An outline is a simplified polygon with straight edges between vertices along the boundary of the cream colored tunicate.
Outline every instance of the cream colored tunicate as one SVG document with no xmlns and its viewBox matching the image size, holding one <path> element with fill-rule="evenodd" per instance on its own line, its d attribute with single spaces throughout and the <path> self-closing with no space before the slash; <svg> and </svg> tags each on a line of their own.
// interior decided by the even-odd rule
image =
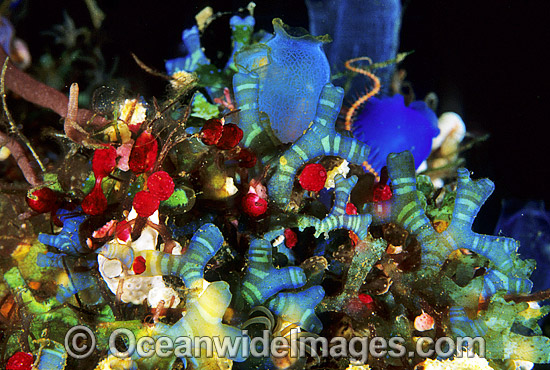
<svg viewBox="0 0 550 370">
<path fill-rule="evenodd" d="M 11 151 L 6 147 L 5 146 L 0 148 L 0 161 L 2 161 L 6 159 L 11 155 Z"/>
<path fill-rule="evenodd" d="M 114 259 L 110 260 L 105 258 L 105 262 L 102 265 L 105 276 L 109 278 L 113 278 L 117 277 L 121 275 L 123 271 L 122 264 L 118 259 Z"/>
<path fill-rule="evenodd" d="M 438 120 L 438 126 L 440 133 L 432 142 L 432 151 L 438 150 L 439 148 L 443 156 L 449 154 L 455 151 L 459 143 L 464 139 L 466 132 L 466 128 L 464 122 L 460 116 L 453 112 L 446 112 L 441 115 Z"/>
<path fill-rule="evenodd" d="M 150 290 L 147 297 L 148 303 L 151 307 L 158 307 L 161 301 L 164 301 L 164 307 L 176 307 L 180 303 L 180 299 L 177 293 L 172 288 L 163 286 Z"/>
<path fill-rule="evenodd" d="M 135 99 L 126 99 L 123 104 L 121 104 L 119 108 L 120 112 L 120 119 L 130 125 L 140 124 L 146 120 L 146 115 L 147 111 L 144 105 L 140 102 Z M 129 116 L 131 111 L 132 114 L 131 117 Z"/>
<path fill-rule="evenodd" d="M 113 294 L 119 294 L 122 302 L 139 305 L 147 301 L 150 307 L 157 307 L 162 299 L 164 302 L 164 307 L 175 307 L 180 303 L 180 299 L 177 293 L 172 288 L 167 287 L 161 275 L 153 276 L 143 276 L 137 275 L 130 269 L 131 263 L 126 261 L 127 266 L 124 266 L 123 262 L 116 258 L 110 259 L 99 253 L 98 258 L 99 271 L 102 277 Z M 158 233 L 153 227 L 145 226 L 138 240 L 125 242 L 119 239 L 116 239 L 110 242 L 123 253 L 129 253 L 130 261 L 137 251 L 155 250 L 158 242 Z M 159 224 L 158 210 L 148 220 L 153 223 Z M 182 248 L 178 242 L 172 250 L 172 254 L 181 254 Z M 127 221 L 132 221 L 137 215 L 133 208 L 128 216 Z"/>
<path fill-rule="evenodd" d="M 137 304 L 135 305 L 143 304 L 148 297 L 150 290 L 159 285 L 159 278 L 162 285 L 163 283 L 162 276 L 147 277 L 137 276 L 129 276 L 124 279 L 122 287 L 122 293 L 120 297 L 123 302 Z"/>
<path fill-rule="evenodd" d="M 337 166 L 331 170 L 327 172 L 327 179 L 325 183 L 325 187 L 326 189 L 330 189 L 335 187 L 335 183 L 334 179 L 336 175 L 340 174 L 344 177 L 346 177 L 350 170 L 348 161 L 344 159 L 341 164 Z"/>
</svg>

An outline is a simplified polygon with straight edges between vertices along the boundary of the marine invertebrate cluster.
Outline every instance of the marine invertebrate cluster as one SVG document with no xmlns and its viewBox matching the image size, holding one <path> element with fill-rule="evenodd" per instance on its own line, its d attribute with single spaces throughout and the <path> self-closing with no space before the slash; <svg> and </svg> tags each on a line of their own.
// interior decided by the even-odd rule
<svg viewBox="0 0 550 370">
<path fill-rule="evenodd" d="M 152 104 L 150 114 L 138 99 L 129 99 L 104 115 L 109 131 L 86 133 L 93 142 L 76 141 L 86 159 L 71 157 L 65 163 L 74 173 L 66 180 L 61 169 L 44 179 L 43 185 L 30 189 L 27 201 L 35 213 L 50 213 L 56 227 L 47 233 L 45 228 L 27 248 L 20 246 L 12 252 L 13 264 L 3 274 L 2 295 L 13 298 L 21 324 L 9 326 L 4 359 L 28 367 L 30 353 L 37 368 L 69 367 L 142 369 L 191 367 L 199 369 L 306 368 L 309 356 L 322 366 L 334 368 L 380 367 L 413 367 L 425 359 L 418 355 L 400 358 L 365 356 L 359 366 L 349 355 L 339 358 L 314 351 L 312 347 L 300 358 L 268 356 L 259 359 L 246 353 L 257 336 L 256 325 L 264 324 L 271 339 L 323 338 L 361 341 L 368 336 L 401 337 L 405 353 L 419 345 L 419 337 L 483 336 L 486 340 L 488 364 L 503 369 L 512 361 L 550 362 L 550 340 L 543 335 L 536 321 L 550 311 L 535 302 L 548 297 L 546 293 L 531 293 L 530 275 L 534 263 L 520 259 L 514 239 L 477 234 L 471 229 L 475 216 L 494 187 L 488 179 L 471 180 L 467 170 L 459 169 L 457 190 L 448 188 L 441 204 L 428 178 L 417 176 L 416 167 L 426 154 L 414 151 L 430 144 L 436 130 L 429 119 L 411 113 L 416 106 L 401 107 L 411 127 L 428 126 L 416 143 L 404 134 L 405 147 L 391 145 L 395 129 L 382 138 L 358 140 L 349 132 L 335 129 L 345 91 L 329 82 L 328 66 L 316 40 L 309 36 L 289 37 L 280 20 L 274 20 L 275 37 L 253 44 L 251 17 L 232 19 L 233 57 L 211 85 L 203 74 L 212 66 L 201 49 L 197 27 L 183 33 L 189 56 L 167 63 L 170 76 L 196 71 L 200 82 L 174 83 L 168 102 Z M 189 339 L 187 350 L 165 356 L 157 351 L 149 356 L 137 350 L 118 358 L 133 341 L 120 339 L 119 348 L 110 341 L 111 332 L 123 328 L 138 341 Z M 98 342 L 90 357 L 79 360 L 59 346 L 70 327 L 85 324 Z M 211 104 L 194 92 L 201 83 L 214 98 L 231 80 L 236 111 L 226 112 L 232 104 Z M 235 352 L 229 353 L 193 342 L 198 337 L 234 343 Z M 37 280 L 45 284 L 46 275 L 54 277 L 42 295 L 33 288 Z M 21 257 L 31 249 L 37 254 L 31 267 L 24 265 Z M 365 160 L 377 169 L 379 180 L 362 169 Z M 381 115 L 393 109 L 381 104 Z M 401 103 L 402 97 L 396 96 L 389 101 Z"/>
<path fill-rule="evenodd" d="M 299 139 L 282 155 L 278 156 L 278 161 L 275 173 L 270 180 L 268 184 L 270 196 L 278 206 L 288 206 L 294 178 L 300 167 L 316 157 L 334 155 L 341 156 L 350 163 L 361 164 L 369 151 L 368 146 L 355 139 L 344 136 L 336 131 L 334 125 L 343 99 L 343 90 L 328 84 L 323 87 L 313 122 Z M 256 138 L 252 133 L 261 131 L 258 98 L 259 84 L 257 75 L 237 73 L 234 78 L 236 100 L 238 105 L 243 107 L 242 120 L 245 127 L 254 127 L 249 131 L 245 130 L 245 142 L 250 142 Z"/>
</svg>

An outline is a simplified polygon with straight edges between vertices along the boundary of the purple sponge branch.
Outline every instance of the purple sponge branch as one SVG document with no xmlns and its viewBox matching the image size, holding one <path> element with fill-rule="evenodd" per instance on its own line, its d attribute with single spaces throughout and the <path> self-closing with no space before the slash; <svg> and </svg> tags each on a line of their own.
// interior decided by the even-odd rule
<svg viewBox="0 0 550 370">
<path fill-rule="evenodd" d="M 6 133 L 0 132 L 0 146 L 5 146 L 9 149 L 17 164 L 21 170 L 27 182 L 33 186 L 37 186 L 41 184 L 41 181 L 37 175 L 26 154 L 24 149 L 16 139 L 7 135 Z"/>
<path fill-rule="evenodd" d="M 16 67 L 9 61 L 5 79 L 6 88 L 21 96 L 25 100 L 51 110 L 55 112 L 63 118 L 67 117 L 69 99 L 61 92 L 36 80 Z M 94 116 L 93 112 L 85 109 L 79 109 L 76 121 L 83 129 L 88 125 L 95 129 L 101 128 L 107 124 L 107 120 L 103 117 L 99 116 Z M 7 57 L 6 52 L 0 47 L 0 63 L 4 63 Z"/>
</svg>

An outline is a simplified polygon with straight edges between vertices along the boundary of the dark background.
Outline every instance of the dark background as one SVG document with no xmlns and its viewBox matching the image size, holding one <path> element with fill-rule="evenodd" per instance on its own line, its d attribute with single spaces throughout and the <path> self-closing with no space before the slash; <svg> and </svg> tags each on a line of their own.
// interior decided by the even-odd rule
<svg viewBox="0 0 550 370">
<path fill-rule="evenodd" d="M 550 178 L 549 153 L 550 144 L 546 128 L 549 121 L 545 113 L 550 100 L 547 79 L 547 60 L 545 56 L 550 32 L 547 24 L 550 13 L 550 2 L 543 0 L 494 0 L 434 1 L 411 0 L 406 2 L 401 32 L 401 51 L 416 51 L 402 63 L 419 99 L 432 90 L 440 97 L 439 113 L 450 110 L 461 114 L 469 131 L 476 133 L 490 133 L 490 139 L 467 154 L 467 168 L 474 172 L 473 178 L 488 177 L 496 183 L 496 191 L 482 210 L 476 225 L 477 231 L 492 232 L 500 210 L 500 200 L 504 198 L 544 199 L 548 208 L 550 199 L 547 182 Z M 128 54 L 134 51 L 146 64 L 163 71 L 165 60 L 177 56 L 182 30 L 193 25 L 195 14 L 206 5 L 212 5 L 215 11 L 234 11 L 247 5 L 247 1 L 105 1 L 97 1 L 107 16 L 100 34 L 103 54 L 108 65 L 118 59 L 116 75 L 130 79 L 133 90 L 144 95 L 161 97 L 165 92 L 165 82 L 141 71 Z M 64 9 L 73 18 L 77 27 L 92 26 L 84 1 L 43 0 L 26 2 L 19 18 L 14 14 L 17 35 L 28 43 L 33 57 L 37 57 L 51 46 L 52 38 L 40 33 L 62 22 Z M 259 1 L 255 11 L 256 29 L 263 28 L 271 32 L 271 18 L 280 17 L 288 25 L 308 27 L 307 7 L 302 0 Z M 218 40 L 221 46 L 227 40 L 228 32 L 220 32 Z"/>
</svg>

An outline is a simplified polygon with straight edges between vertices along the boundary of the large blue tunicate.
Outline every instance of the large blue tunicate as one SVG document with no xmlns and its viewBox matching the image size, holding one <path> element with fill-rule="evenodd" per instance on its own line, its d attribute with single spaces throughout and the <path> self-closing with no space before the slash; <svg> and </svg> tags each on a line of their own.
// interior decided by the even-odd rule
<svg viewBox="0 0 550 370">
<path fill-rule="evenodd" d="M 514 238 L 520 242 L 520 247 L 518 251 L 523 258 L 535 259 L 537 262 L 537 266 L 530 279 L 533 281 L 535 290 L 541 290 L 550 289 L 550 275 L 548 271 L 550 268 L 550 212 L 545 211 L 545 206 L 543 201 L 530 201 L 526 202 L 517 200 L 505 200 L 502 205 L 502 210 L 497 224 L 495 230 L 495 234 L 502 235 Z"/>
<path fill-rule="evenodd" d="M 313 35 L 319 35 L 328 34 L 334 41 L 323 46 L 334 72 L 343 72 L 345 60 L 363 56 L 369 56 L 374 63 L 386 61 L 396 58 L 399 45 L 399 35 L 401 23 L 401 0 L 306 0 L 310 22 L 310 30 Z M 374 72 L 381 80 L 381 93 L 387 95 L 395 68 L 395 63 L 377 70 Z M 350 89 L 346 91 L 348 96 L 356 96 L 365 92 L 365 79 L 357 76 Z M 336 85 L 341 85 L 339 81 L 332 81 Z"/>
<path fill-rule="evenodd" d="M 379 99 L 373 97 L 367 101 L 363 110 L 354 122 L 352 128 L 355 137 L 371 147 L 371 151 L 368 157 L 369 164 L 379 173 L 381 169 L 385 165 L 388 154 L 397 153 L 408 150 L 413 154 L 417 168 L 431 153 L 432 139 L 438 135 L 437 116 L 423 101 L 416 101 L 405 107 L 403 95 L 393 95 L 395 96 Z"/>
<path fill-rule="evenodd" d="M 259 43 L 236 54 L 235 63 L 241 72 L 255 72 L 259 77 L 260 90 L 259 103 L 259 110 L 268 114 L 273 131 L 282 142 L 294 142 L 301 136 L 314 117 L 317 104 L 322 88 L 330 80 L 330 66 L 321 46 L 326 39 L 314 37 L 300 30 L 291 30 L 283 24 L 280 19 L 275 19 L 273 23 L 275 35 L 264 44 Z"/>
</svg>

